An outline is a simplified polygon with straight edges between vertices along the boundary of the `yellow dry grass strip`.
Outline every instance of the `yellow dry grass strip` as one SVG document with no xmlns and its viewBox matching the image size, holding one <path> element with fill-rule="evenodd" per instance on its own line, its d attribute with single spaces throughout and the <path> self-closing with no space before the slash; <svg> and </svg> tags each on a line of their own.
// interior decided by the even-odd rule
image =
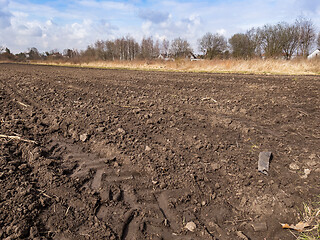
<svg viewBox="0 0 320 240">
<path fill-rule="evenodd" d="M 243 60 L 230 59 L 220 60 L 219 59 L 213 60 L 208 60 L 192 61 L 181 59 L 182 60 L 168 61 L 155 60 L 145 61 L 140 60 L 130 61 L 96 61 L 83 63 L 61 62 L 31 62 L 37 64 L 52 65 L 76 67 L 96 68 L 119 69 L 154 71 L 166 71 L 189 72 L 203 72 L 226 73 L 262 74 L 293 75 L 320 75 L 320 60 L 295 59 L 290 61 L 284 60 L 267 59 L 265 60 L 261 59 Z"/>
</svg>

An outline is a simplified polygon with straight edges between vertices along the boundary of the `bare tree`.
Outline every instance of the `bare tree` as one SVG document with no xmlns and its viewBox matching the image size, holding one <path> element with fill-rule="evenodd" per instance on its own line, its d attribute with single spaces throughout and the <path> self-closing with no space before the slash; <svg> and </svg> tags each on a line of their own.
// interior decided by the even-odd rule
<svg viewBox="0 0 320 240">
<path fill-rule="evenodd" d="M 151 59 L 153 57 L 153 53 L 154 49 L 153 50 L 154 44 L 152 37 L 144 38 L 146 37 L 144 37 L 141 42 L 141 58 L 144 59 Z"/>
<path fill-rule="evenodd" d="M 0 47 L 0 59 L 11 60 L 15 60 L 15 55 L 13 55 L 9 49 L 10 48 L 4 47 Z"/>
<path fill-rule="evenodd" d="M 114 60 L 118 58 L 120 58 L 116 55 L 116 51 L 115 42 L 110 40 L 106 40 L 108 41 L 105 41 L 105 46 L 106 50 L 107 60 Z"/>
<path fill-rule="evenodd" d="M 229 40 L 229 44 L 231 45 L 232 51 L 232 56 L 236 58 L 241 58 L 246 59 L 253 58 L 255 55 L 257 51 L 257 47 L 259 46 L 258 39 L 256 32 L 257 31 L 253 28 L 245 33 L 246 34 L 240 33 L 234 34 Z"/>
<path fill-rule="evenodd" d="M 170 52 L 176 57 L 178 58 L 181 57 L 186 57 L 191 51 L 192 53 L 192 49 L 190 45 L 187 40 L 181 39 L 180 37 L 175 39 L 174 39 L 171 44 Z"/>
<path fill-rule="evenodd" d="M 37 48 L 33 47 L 29 49 L 28 55 L 28 59 L 31 60 L 37 60 L 41 59 L 41 56 Z"/>
<path fill-rule="evenodd" d="M 157 39 L 154 44 L 153 49 L 153 57 L 158 57 L 160 53 L 160 51 L 161 45 L 158 39 Z"/>
<path fill-rule="evenodd" d="M 316 37 L 314 24 L 313 23 L 310 19 L 307 19 L 303 17 L 299 17 L 296 21 L 296 25 L 299 30 L 299 48 L 298 46 L 299 54 L 300 54 L 305 57 L 307 57 L 309 53 L 310 49 L 314 43 Z"/>
<path fill-rule="evenodd" d="M 138 43 L 137 43 L 133 37 L 127 36 L 126 39 L 128 46 L 128 56 L 127 60 L 134 60 L 137 56 L 139 53 L 139 48 L 140 48 Z"/>
<path fill-rule="evenodd" d="M 26 61 L 27 57 L 25 53 L 21 52 L 15 55 L 16 56 L 16 60 L 20 62 L 22 62 Z"/>
<path fill-rule="evenodd" d="M 94 47 L 90 45 L 86 47 L 88 48 L 87 49 L 81 52 L 82 60 L 83 58 L 86 62 L 87 61 L 95 60 L 96 53 Z"/>
<path fill-rule="evenodd" d="M 265 57 L 271 58 L 275 58 L 282 57 L 282 53 L 283 53 L 282 49 L 281 34 L 281 28 L 279 24 L 275 25 L 265 25 L 261 28 L 258 28 L 257 31 L 259 38 L 259 42 Z"/>
<path fill-rule="evenodd" d="M 114 55 L 117 59 L 122 60 L 128 60 L 129 58 L 129 46 L 128 42 L 126 38 L 122 37 L 123 38 L 119 38 L 114 41 Z"/>
<path fill-rule="evenodd" d="M 317 46 L 319 50 L 320 48 L 320 31 L 318 34 L 317 41 Z"/>
<path fill-rule="evenodd" d="M 169 40 L 163 39 L 161 46 L 161 54 L 163 54 L 167 57 L 169 53 L 170 44 Z"/>
<path fill-rule="evenodd" d="M 74 49 L 64 49 L 63 52 L 63 56 L 64 56 L 71 59 L 72 58 L 74 58 L 79 55 L 78 51 Z"/>
<path fill-rule="evenodd" d="M 279 25 L 278 23 L 280 37 L 280 41 L 282 46 L 282 51 L 285 56 L 285 57 L 288 61 L 296 51 L 299 45 L 299 30 L 297 26 L 295 25 L 290 25 L 287 23 L 280 23 Z"/>
<path fill-rule="evenodd" d="M 105 42 L 103 40 L 99 40 L 95 42 L 94 46 L 95 52 L 95 56 L 96 60 L 106 60 L 107 58 L 107 54 L 105 46 Z"/>
<path fill-rule="evenodd" d="M 199 44 L 199 50 L 204 53 L 205 57 L 211 59 L 212 59 L 215 57 L 220 55 L 221 56 L 223 52 L 227 49 L 227 42 L 224 36 L 221 35 L 217 33 L 215 34 L 210 33 L 206 33 L 202 38 L 198 40 Z"/>
</svg>

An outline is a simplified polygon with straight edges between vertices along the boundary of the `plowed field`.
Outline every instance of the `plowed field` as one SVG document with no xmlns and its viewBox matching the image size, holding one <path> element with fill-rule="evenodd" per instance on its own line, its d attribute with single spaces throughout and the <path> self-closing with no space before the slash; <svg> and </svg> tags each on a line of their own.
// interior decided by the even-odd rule
<svg viewBox="0 0 320 240">
<path fill-rule="evenodd" d="M 123 240 L 136 239 L 296 239 L 289 230 L 282 229 L 280 223 L 296 224 L 301 218 L 300 213 L 304 202 L 313 201 L 320 192 L 320 96 L 320 76 L 276 76 L 192 73 L 154 72 L 118 70 L 106 70 L 8 64 L 0 64 L 0 239 L 119 239 Z M 259 152 L 269 151 L 273 154 L 267 176 L 258 171 Z"/>
</svg>

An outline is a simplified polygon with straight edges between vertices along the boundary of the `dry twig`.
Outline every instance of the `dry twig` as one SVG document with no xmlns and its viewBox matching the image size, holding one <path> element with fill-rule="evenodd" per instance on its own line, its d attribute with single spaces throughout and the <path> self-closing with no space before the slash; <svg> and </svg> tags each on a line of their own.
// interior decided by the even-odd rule
<svg viewBox="0 0 320 240">
<path fill-rule="evenodd" d="M 14 119 L 6 121 L 2 119 L 1 120 L 0 122 L 3 123 L 8 123 L 16 121 L 27 121 L 24 119 Z"/>
<path fill-rule="evenodd" d="M 66 217 L 69 211 L 70 207 L 69 205 L 66 211 L 65 215 Z"/>
<path fill-rule="evenodd" d="M 25 107 L 30 107 L 30 105 L 25 104 L 19 101 L 17 101 L 17 103 Z"/>
<path fill-rule="evenodd" d="M 36 144 L 37 142 L 33 140 L 24 139 L 19 136 L 12 136 L 0 134 L 0 138 L 8 138 L 14 140 L 22 141 L 25 142 L 34 143 Z"/>
</svg>

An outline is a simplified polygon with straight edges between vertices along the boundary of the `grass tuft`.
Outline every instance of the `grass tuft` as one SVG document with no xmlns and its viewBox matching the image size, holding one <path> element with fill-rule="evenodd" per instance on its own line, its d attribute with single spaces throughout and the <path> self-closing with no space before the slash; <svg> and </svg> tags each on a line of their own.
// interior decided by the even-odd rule
<svg viewBox="0 0 320 240">
<path fill-rule="evenodd" d="M 319 240 L 320 238 L 320 194 L 317 201 L 309 204 L 304 203 L 303 212 L 301 213 L 301 217 L 304 222 L 310 222 L 313 227 L 311 229 L 304 232 L 299 235 L 297 239 L 300 240 Z"/>
</svg>

